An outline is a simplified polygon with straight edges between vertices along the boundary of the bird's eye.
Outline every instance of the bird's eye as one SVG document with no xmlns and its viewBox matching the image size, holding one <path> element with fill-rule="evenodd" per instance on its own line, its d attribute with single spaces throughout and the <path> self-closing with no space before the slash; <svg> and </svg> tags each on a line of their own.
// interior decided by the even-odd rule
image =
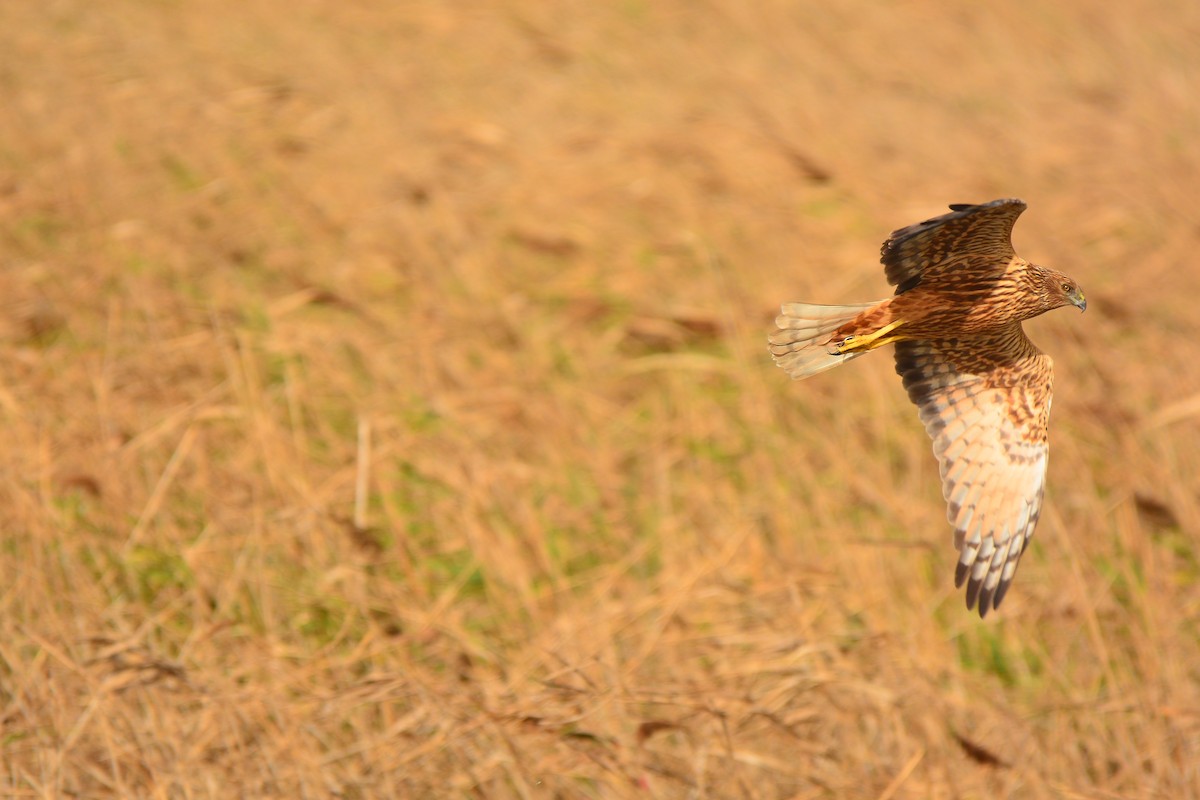
<svg viewBox="0 0 1200 800">
<path fill-rule="evenodd" d="M 1070 293 L 1073 289 L 1072 285 L 1068 283 L 1063 283 L 1061 287 L 1064 293 Z"/>
</svg>

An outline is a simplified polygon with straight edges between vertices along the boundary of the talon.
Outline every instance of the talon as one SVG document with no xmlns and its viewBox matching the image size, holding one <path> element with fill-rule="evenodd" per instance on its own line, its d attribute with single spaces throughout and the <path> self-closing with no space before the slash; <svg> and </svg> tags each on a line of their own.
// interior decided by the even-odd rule
<svg viewBox="0 0 1200 800">
<path fill-rule="evenodd" d="M 831 342 L 826 350 L 832 355 L 843 355 L 850 344 L 856 339 L 856 335 L 848 335 L 839 342 Z"/>
<path fill-rule="evenodd" d="M 836 355 L 844 354 L 852 350 L 873 350 L 883 345 L 897 341 L 903 337 L 886 335 L 905 323 L 901 319 L 888 324 L 869 334 L 861 335 L 849 335 L 830 347 L 829 352 Z"/>
</svg>

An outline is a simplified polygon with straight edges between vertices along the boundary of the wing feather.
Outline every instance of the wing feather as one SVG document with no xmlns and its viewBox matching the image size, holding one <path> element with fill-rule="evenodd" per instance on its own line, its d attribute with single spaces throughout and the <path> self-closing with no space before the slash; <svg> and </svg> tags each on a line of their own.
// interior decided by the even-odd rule
<svg viewBox="0 0 1200 800">
<path fill-rule="evenodd" d="M 1013 578 L 1020 558 L 1039 518 L 1048 459 L 1047 433 L 1052 385 L 1052 361 L 1034 347 L 1017 325 L 1004 338 L 902 341 L 896 347 L 897 370 L 930 436 L 939 462 L 949 522 L 953 525 L 960 557 L 956 570 L 956 587 L 966 583 L 967 608 L 978 606 L 981 617 L 1001 603 Z"/>
<path fill-rule="evenodd" d="M 953 267 L 960 271 L 975 271 L 984 276 L 999 275 L 1015 255 L 1011 240 L 1011 232 L 1018 216 L 1025 210 L 1026 204 L 1020 199 L 1002 199 L 979 205 L 961 204 L 950 205 L 951 212 L 894 231 L 881 248 L 881 258 L 889 284 L 897 286 L 896 294 L 900 294 L 918 285 L 926 275 L 934 275 Z"/>
</svg>

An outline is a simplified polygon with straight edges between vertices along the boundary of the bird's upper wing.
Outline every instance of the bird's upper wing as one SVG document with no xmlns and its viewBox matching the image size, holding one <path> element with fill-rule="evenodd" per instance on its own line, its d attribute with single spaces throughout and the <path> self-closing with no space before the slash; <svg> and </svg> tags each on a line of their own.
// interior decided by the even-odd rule
<svg viewBox="0 0 1200 800">
<path fill-rule="evenodd" d="M 1035 528 L 1041 508 L 1048 457 L 1047 433 L 1052 391 L 1052 362 L 1015 326 L 999 338 L 901 341 L 896 347 L 896 367 L 930 437 L 939 462 L 949 519 L 955 530 L 955 545 L 961 551 L 955 579 L 956 587 L 967 581 L 967 607 L 972 608 L 978 600 L 980 616 L 999 605 L 1011 583 L 1020 557 Z"/>
<path fill-rule="evenodd" d="M 881 248 L 881 257 L 888 283 L 897 286 L 897 295 L 918 285 L 923 277 L 941 272 L 950 267 L 979 271 L 983 274 L 1000 274 L 1015 255 L 1011 240 L 1011 232 L 1017 218 L 1027 206 L 1020 199 L 1002 199 L 979 205 L 956 204 L 949 206 L 952 212 L 894 231 Z"/>
</svg>

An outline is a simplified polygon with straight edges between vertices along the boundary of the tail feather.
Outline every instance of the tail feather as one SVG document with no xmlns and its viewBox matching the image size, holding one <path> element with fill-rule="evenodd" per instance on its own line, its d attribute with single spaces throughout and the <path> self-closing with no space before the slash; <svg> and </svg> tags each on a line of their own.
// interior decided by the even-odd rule
<svg viewBox="0 0 1200 800">
<path fill-rule="evenodd" d="M 830 334 L 860 314 L 884 301 L 850 305 L 822 305 L 802 303 L 790 303 L 782 305 L 782 314 L 775 319 L 777 330 L 769 337 L 770 351 L 777 365 L 782 368 L 794 379 L 800 379 L 831 369 L 864 354 L 867 350 L 854 351 L 844 354 L 830 354 L 826 348 Z"/>
</svg>

